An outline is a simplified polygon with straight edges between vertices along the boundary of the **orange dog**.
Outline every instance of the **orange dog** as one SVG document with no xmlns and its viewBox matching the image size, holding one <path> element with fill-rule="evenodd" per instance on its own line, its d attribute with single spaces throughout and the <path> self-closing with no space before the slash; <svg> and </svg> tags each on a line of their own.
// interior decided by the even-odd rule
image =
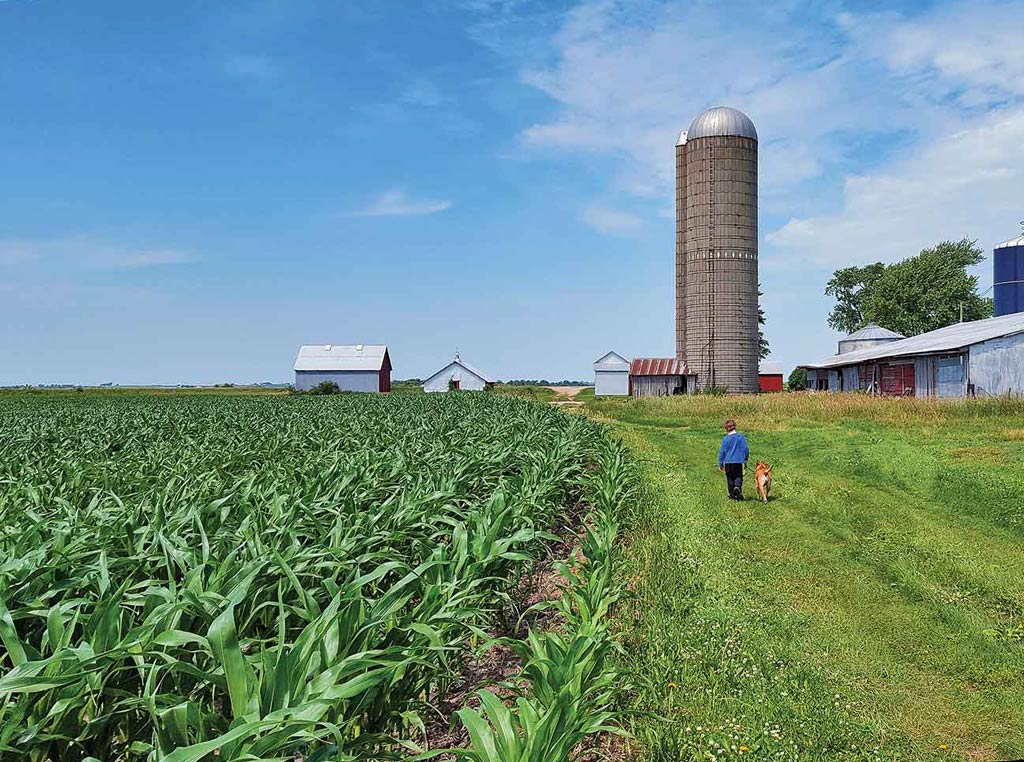
<svg viewBox="0 0 1024 762">
<path fill-rule="evenodd" d="M 758 460 L 755 469 L 755 482 L 759 498 L 765 503 L 767 503 L 772 480 L 772 466 Z"/>
</svg>

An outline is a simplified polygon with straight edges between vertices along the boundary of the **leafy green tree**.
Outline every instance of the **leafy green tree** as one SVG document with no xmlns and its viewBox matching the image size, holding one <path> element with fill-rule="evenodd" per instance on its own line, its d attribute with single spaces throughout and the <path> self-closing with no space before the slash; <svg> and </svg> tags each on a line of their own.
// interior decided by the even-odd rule
<svg viewBox="0 0 1024 762">
<path fill-rule="evenodd" d="M 909 336 L 937 329 L 959 322 L 963 307 L 963 320 L 968 321 L 991 317 L 993 310 L 992 300 L 981 297 L 977 292 L 978 278 L 967 273 L 967 267 L 979 264 L 986 258 L 976 242 L 966 239 L 956 242 L 946 241 L 915 256 L 889 266 L 876 282 L 865 309 L 871 321 Z"/>
<path fill-rule="evenodd" d="M 825 294 L 836 298 L 836 303 L 828 318 L 828 324 L 834 329 L 847 335 L 865 326 L 870 320 L 865 313 L 867 303 L 873 295 L 876 283 L 886 269 L 886 265 L 878 262 L 861 267 L 849 267 L 836 270 L 826 286 Z"/>
<path fill-rule="evenodd" d="M 837 299 L 828 319 L 829 326 L 848 334 L 871 322 L 909 336 L 948 326 L 960 320 L 962 307 L 964 321 L 981 319 L 992 315 L 993 302 L 977 294 L 977 277 L 968 274 L 967 268 L 982 262 L 985 256 L 974 240 L 966 239 L 956 242 L 946 241 L 894 264 L 875 263 L 862 267 L 850 267 L 836 270 L 826 286 L 825 293 Z"/>
<path fill-rule="evenodd" d="M 758 336 L 759 359 L 763 359 L 770 355 L 770 348 L 768 340 L 765 337 L 763 331 L 760 327 L 766 323 L 766 316 L 764 310 L 759 301 L 758 307 L 758 325 L 759 323 Z M 758 292 L 759 299 L 764 295 L 759 283 Z"/>
<path fill-rule="evenodd" d="M 798 367 L 793 370 L 789 376 L 787 382 L 787 389 L 790 391 L 798 391 L 806 388 L 806 369 Z"/>
</svg>

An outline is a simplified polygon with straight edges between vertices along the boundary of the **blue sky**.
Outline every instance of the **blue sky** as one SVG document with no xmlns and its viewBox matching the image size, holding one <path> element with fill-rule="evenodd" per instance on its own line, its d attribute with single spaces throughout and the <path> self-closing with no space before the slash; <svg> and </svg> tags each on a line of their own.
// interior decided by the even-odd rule
<svg viewBox="0 0 1024 762">
<path fill-rule="evenodd" d="M 0 3 L 0 200 L 0 383 L 202 383 L 288 380 L 299 343 L 387 342 L 399 377 L 426 376 L 456 351 L 496 377 L 588 378 L 592 360 L 612 348 L 628 356 L 671 354 L 673 346 L 673 149 L 677 132 L 706 107 L 725 103 L 748 112 L 760 133 L 761 278 L 774 357 L 789 366 L 831 354 L 836 336 L 828 327 L 824 284 L 835 267 L 904 257 L 946 238 L 975 237 L 985 250 L 1017 233 L 1024 210 L 1024 48 L 1019 41 L 1024 2 L 864 3 L 538 2 L 488 1 L 365 4 L 304 0 L 151 3 L 9 0 Z M 978 268 L 983 289 L 992 283 L 989 262 Z"/>
</svg>

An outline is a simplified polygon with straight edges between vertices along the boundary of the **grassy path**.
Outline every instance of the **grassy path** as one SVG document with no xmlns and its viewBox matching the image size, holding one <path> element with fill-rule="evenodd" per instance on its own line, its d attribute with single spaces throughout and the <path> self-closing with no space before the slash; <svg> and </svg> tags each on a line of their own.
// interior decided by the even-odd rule
<svg viewBox="0 0 1024 762">
<path fill-rule="evenodd" d="M 934 406 L 857 400 L 847 409 L 833 399 L 782 398 L 742 400 L 690 399 L 590 403 L 593 414 L 613 420 L 625 440 L 646 463 L 655 492 L 636 517 L 626 556 L 634 596 L 626 651 L 636 677 L 639 706 L 662 717 L 638 719 L 638 735 L 651 760 L 710 758 L 988 760 L 1024 757 L 1024 409 L 1019 405 Z M 753 455 L 775 463 L 776 482 L 771 504 L 728 502 L 714 461 L 722 416 L 734 413 L 751 440 Z"/>
</svg>

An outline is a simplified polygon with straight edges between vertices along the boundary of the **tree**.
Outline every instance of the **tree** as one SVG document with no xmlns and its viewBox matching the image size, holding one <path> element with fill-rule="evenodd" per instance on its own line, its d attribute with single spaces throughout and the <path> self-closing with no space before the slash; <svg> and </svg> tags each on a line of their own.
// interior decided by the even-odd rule
<svg viewBox="0 0 1024 762">
<path fill-rule="evenodd" d="M 867 305 L 867 311 L 872 321 L 909 336 L 934 330 L 959 322 L 963 307 L 963 320 L 968 321 L 991 317 L 993 310 L 992 300 L 981 297 L 977 292 L 978 278 L 968 274 L 966 268 L 984 261 L 984 254 L 975 242 L 965 238 L 958 242 L 945 241 L 915 256 L 889 266 L 877 281 Z"/>
<path fill-rule="evenodd" d="M 770 348 L 768 340 L 764 336 L 763 330 L 759 327 L 758 334 L 759 359 L 763 359 L 770 355 Z M 764 310 L 759 301 L 758 307 L 758 324 L 761 326 L 766 323 L 766 316 Z M 758 292 L 759 299 L 764 295 L 759 283 Z"/>
<path fill-rule="evenodd" d="M 825 294 L 836 298 L 836 303 L 828 317 L 828 323 L 832 328 L 845 334 L 851 333 L 865 326 L 870 320 L 865 313 L 867 303 L 872 297 L 877 282 L 886 269 L 886 265 L 879 262 L 861 267 L 849 267 L 836 270 L 826 286 Z"/>
<path fill-rule="evenodd" d="M 332 380 L 325 380 L 308 390 L 308 394 L 313 395 L 331 395 L 340 393 L 340 388 L 336 382 Z"/>
<path fill-rule="evenodd" d="M 992 316 L 993 302 L 977 294 L 977 277 L 967 274 L 967 268 L 983 261 L 985 256 L 975 242 L 965 238 L 957 242 L 945 241 L 914 256 L 890 265 L 876 263 L 862 267 L 848 267 L 835 271 L 824 292 L 837 300 L 827 320 L 830 326 L 844 333 L 851 333 L 871 322 L 909 336 L 948 326 L 960 320 L 962 306 L 964 320 L 975 320 Z"/>
<path fill-rule="evenodd" d="M 806 368 L 797 367 L 790 374 L 787 381 L 787 389 L 790 391 L 798 391 L 806 388 Z"/>
</svg>

